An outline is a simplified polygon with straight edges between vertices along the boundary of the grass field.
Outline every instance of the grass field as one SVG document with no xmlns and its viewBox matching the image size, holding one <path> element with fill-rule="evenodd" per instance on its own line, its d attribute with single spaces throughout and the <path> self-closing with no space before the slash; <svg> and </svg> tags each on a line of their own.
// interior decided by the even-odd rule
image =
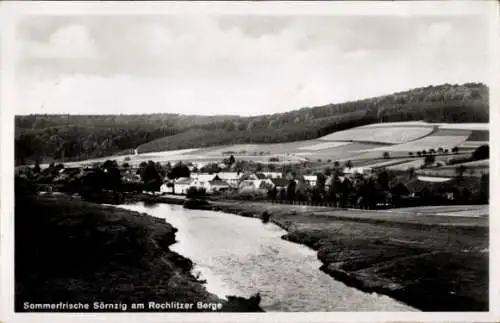
<svg viewBox="0 0 500 323">
<path fill-rule="evenodd" d="M 439 148 L 448 149 L 450 150 L 454 147 L 459 146 L 466 142 L 469 135 L 470 134 L 466 133 L 461 135 L 432 135 L 413 141 L 401 144 L 388 147 L 377 148 L 374 150 L 381 151 L 386 151 L 391 152 L 396 151 L 411 152 L 415 152 L 421 150 L 426 150 L 433 149 L 438 150 Z"/>
<path fill-rule="evenodd" d="M 348 130 L 336 132 L 321 138 L 319 140 L 334 141 L 359 141 L 384 143 L 393 144 L 399 144 L 418 139 L 427 135 L 433 131 L 433 127 L 409 127 L 411 126 L 403 127 L 394 126 L 390 127 L 378 127 L 366 128 L 360 127 Z"/>
<path fill-rule="evenodd" d="M 417 159 L 399 164 L 388 166 L 387 169 L 392 170 L 396 170 L 403 171 L 407 170 L 411 168 L 418 169 L 424 165 L 424 159 L 422 158 L 417 158 Z"/>
</svg>

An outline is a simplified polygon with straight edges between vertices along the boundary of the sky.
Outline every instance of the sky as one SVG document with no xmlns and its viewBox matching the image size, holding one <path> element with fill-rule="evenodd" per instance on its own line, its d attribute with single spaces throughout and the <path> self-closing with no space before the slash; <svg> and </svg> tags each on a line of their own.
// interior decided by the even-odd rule
<svg viewBox="0 0 500 323">
<path fill-rule="evenodd" d="M 283 112 L 302 108 L 366 98 L 429 85 L 481 82 L 488 84 L 490 52 L 489 47 L 488 20 L 480 16 L 400 16 L 366 15 L 360 16 L 328 15 L 170 15 L 91 16 L 32 16 L 21 19 L 16 27 L 16 41 L 20 52 L 16 66 L 17 92 L 15 114 L 45 113 L 100 114 L 172 113 L 211 115 L 218 114 L 255 115 Z"/>
</svg>

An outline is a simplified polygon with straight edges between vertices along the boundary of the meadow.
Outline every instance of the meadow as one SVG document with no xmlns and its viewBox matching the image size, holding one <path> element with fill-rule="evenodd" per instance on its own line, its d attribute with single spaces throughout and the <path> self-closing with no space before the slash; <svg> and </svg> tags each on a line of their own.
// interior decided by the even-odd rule
<svg viewBox="0 0 500 323">
<path fill-rule="evenodd" d="M 321 163 L 330 163 L 334 161 L 345 162 L 350 160 L 356 166 L 387 167 L 394 170 L 405 170 L 411 167 L 418 168 L 423 165 L 423 159 L 416 156 L 417 151 L 433 149 L 437 151 L 439 148 L 451 150 L 455 147 L 460 147 L 461 154 L 465 153 L 469 154 L 480 145 L 489 141 L 475 139 L 488 139 L 488 124 L 465 123 L 455 124 L 416 122 L 393 122 L 391 123 L 377 123 L 336 132 L 316 139 L 278 143 L 221 145 L 201 148 L 193 147 L 189 149 L 171 150 L 139 154 L 119 155 L 65 164 L 71 166 L 89 165 L 96 162 L 102 162 L 107 159 L 116 160 L 121 163 L 126 162 L 133 166 L 148 160 L 163 163 L 179 161 L 201 163 L 219 162 L 232 155 L 238 160 L 252 161 L 256 163 L 273 164 L 300 163 L 306 161 Z M 439 170 L 440 176 L 453 176 L 454 168 L 452 169 L 443 168 Z M 454 157 L 454 155 L 438 155 L 435 159 L 445 162 Z M 470 166 L 481 171 L 485 170 L 488 166 L 475 167 Z M 384 153 L 388 153 L 390 161 L 383 160 Z"/>
</svg>

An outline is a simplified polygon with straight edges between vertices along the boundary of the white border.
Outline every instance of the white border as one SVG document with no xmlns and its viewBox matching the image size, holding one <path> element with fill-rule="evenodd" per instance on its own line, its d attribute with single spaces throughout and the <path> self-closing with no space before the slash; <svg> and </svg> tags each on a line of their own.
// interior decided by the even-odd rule
<svg viewBox="0 0 500 323">
<path fill-rule="evenodd" d="M 201 3 L 177 2 L 47 2 L 5 2 L 0 4 L 1 39 L 2 43 L 0 96 L 1 134 L 1 173 L 0 226 L 2 235 L 1 254 L 1 284 L 0 319 L 9 322 L 40 322 L 50 315 L 50 321 L 56 322 L 69 321 L 76 323 L 97 320 L 112 322 L 136 321 L 159 322 L 254 322 L 258 321 L 315 322 L 349 321 L 364 322 L 384 321 L 453 322 L 489 322 L 500 321 L 499 309 L 500 299 L 500 278 L 492 273 L 500 273 L 498 248 L 500 239 L 496 231 L 500 229 L 500 219 L 497 215 L 498 202 L 494 197 L 499 195 L 498 171 L 492 162 L 490 172 L 491 178 L 490 233 L 490 311 L 483 313 L 448 313 L 368 312 L 292 313 L 235 314 L 182 314 L 178 313 L 122 314 L 13 314 L 13 219 L 13 125 L 14 106 L 13 96 L 16 44 L 13 34 L 16 18 L 23 14 L 38 15 L 146 15 L 173 14 L 250 14 L 269 15 L 273 14 L 286 15 L 398 15 L 402 16 L 427 15 L 460 15 L 481 14 L 491 22 L 491 57 L 496 60 L 491 62 L 490 103 L 490 120 L 491 126 L 490 145 L 493 162 L 498 162 L 500 152 L 497 143 L 500 130 L 494 125 L 499 121 L 500 83 L 500 65 L 498 60 L 500 52 L 498 1 L 438 1 L 418 2 L 407 1 L 397 2 L 325 2 L 283 1 L 281 2 L 205 2 Z"/>
</svg>

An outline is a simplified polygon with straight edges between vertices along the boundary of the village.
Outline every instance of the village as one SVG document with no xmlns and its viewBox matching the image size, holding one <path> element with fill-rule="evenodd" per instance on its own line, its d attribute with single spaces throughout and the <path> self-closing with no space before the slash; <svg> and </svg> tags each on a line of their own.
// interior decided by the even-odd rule
<svg viewBox="0 0 500 323">
<path fill-rule="evenodd" d="M 76 167 L 66 167 L 62 164 L 52 164 L 42 170 L 39 165 L 18 169 L 18 174 L 41 186 L 38 191 L 47 192 L 56 191 L 85 196 L 90 194 L 94 196 L 103 190 L 123 194 L 139 193 L 157 196 L 186 196 L 193 192 L 201 193 L 208 199 L 256 200 L 286 203 L 304 203 L 318 205 L 375 209 L 396 207 L 434 205 L 473 204 L 487 203 L 489 182 L 487 175 L 470 177 L 465 174 L 465 170 L 457 171 L 455 176 L 447 178 L 430 177 L 420 174 L 413 168 L 398 171 L 386 168 L 386 162 L 371 166 L 354 166 L 350 160 L 342 164 L 336 161 L 326 165 L 322 171 L 313 171 L 318 163 L 310 162 L 284 164 L 280 166 L 245 160 L 237 160 L 232 156 L 204 163 L 193 161 L 178 161 L 174 164 L 149 161 L 134 165 L 130 165 L 125 158 L 120 165 L 116 160 Z"/>
</svg>

